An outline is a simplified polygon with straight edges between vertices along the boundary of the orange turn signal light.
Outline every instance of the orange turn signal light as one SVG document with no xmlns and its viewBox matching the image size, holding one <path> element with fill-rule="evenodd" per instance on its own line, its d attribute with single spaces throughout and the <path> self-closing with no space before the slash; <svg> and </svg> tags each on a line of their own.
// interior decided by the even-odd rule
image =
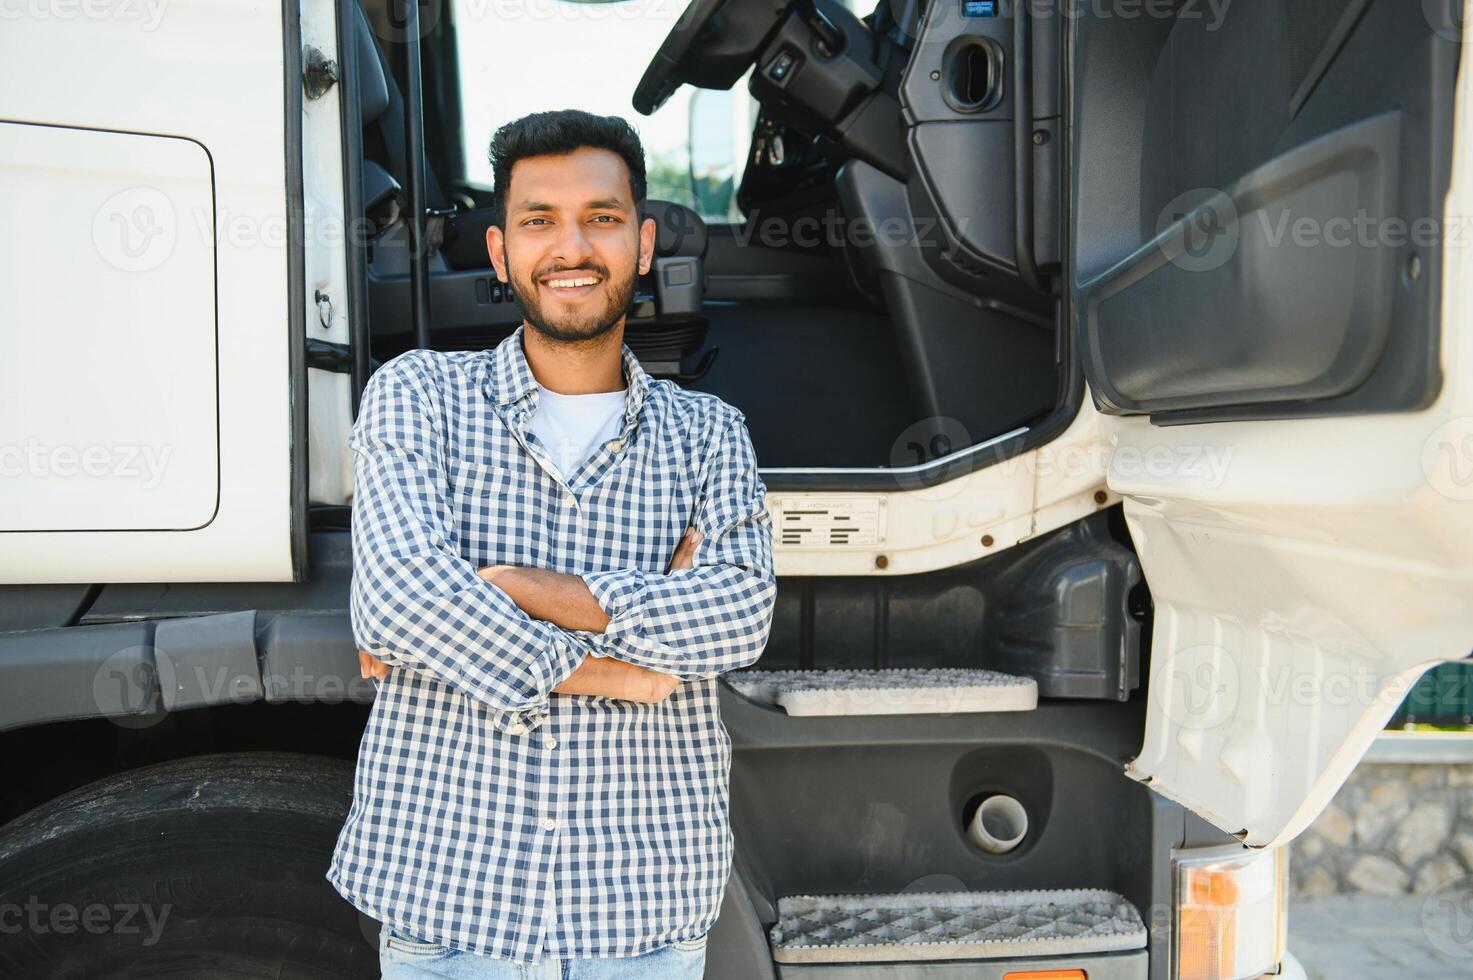
<svg viewBox="0 0 1473 980">
<path fill-rule="evenodd" d="M 1003 980 L 1087 980 L 1087 973 L 1080 969 L 1067 969 L 1063 970 L 1050 970 L 1011 972 L 1005 974 Z"/>
</svg>

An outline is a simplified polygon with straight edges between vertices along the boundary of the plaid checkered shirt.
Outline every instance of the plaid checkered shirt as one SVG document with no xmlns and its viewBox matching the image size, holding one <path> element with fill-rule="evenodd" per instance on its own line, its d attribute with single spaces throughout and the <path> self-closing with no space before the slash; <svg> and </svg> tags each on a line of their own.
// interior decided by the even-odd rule
<svg viewBox="0 0 1473 980">
<path fill-rule="evenodd" d="M 409 351 L 388 361 L 367 383 L 348 444 L 355 454 L 350 618 L 357 647 L 388 663 L 360 745 L 352 804 L 326 877 L 356 908 L 415 937 L 526 964 L 544 957 L 627 957 L 707 933 L 717 915 L 734 853 L 727 803 L 732 744 L 719 715 L 717 675 L 757 661 L 769 636 L 775 595 L 770 517 L 743 414 L 718 398 L 648 377 L 626 344 L 621 350 L 627 402 L 620 433 L 564 479 L 527 425 L 540 397 L 521 345 L 524 326 L 493 349 L 473 352 Z M 531 617 L 475 570 L 490 564 L 529 566 L 582 576 L 611 621 L 603 633 L 569 630 Z M 551 693 L 587 656 L 612 657 L 680 678 L 673 693 L 656 705 L 603 696 Z M 690 568 L 663 573 L 688 525 L 703 533 Z"/>
</svg>

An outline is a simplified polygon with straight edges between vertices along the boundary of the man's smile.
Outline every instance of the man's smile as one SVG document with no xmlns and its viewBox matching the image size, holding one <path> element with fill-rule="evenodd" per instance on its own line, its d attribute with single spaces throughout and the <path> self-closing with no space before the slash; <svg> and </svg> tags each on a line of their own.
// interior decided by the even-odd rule
<svg viewBox="0 0 1473 980">
<path fill-rule="evenodd" d="M 603 283 L 603 277 L 596 273 L 578 271 L 580 272 L 563 272 L 540 280 L 540 285 L 561 298 L 574 299 L 587 295 L 597 289 Z"/>
</svg>

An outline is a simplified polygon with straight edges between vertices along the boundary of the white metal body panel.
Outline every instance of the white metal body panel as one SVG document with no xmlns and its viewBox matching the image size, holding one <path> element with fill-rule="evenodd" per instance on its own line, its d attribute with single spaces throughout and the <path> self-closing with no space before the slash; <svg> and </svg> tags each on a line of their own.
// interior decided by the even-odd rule
<svg viewBox="0 0 1473 980">
<path fill-rule="evenodd" d="M 0 238 L 0 264 L 10 285 L 0 293 L 0 391 L 0 531 L 191 529 L 210 523 L 218 498 L 213 213 L 210 160 L 201 145 L 185 139 L 0 122 L 0 210 L 15 229 L 43 233 L 47 240 L 38 243 L 17 232 Z M 181 233 L 176 208 L 199 218 L 204 234 Z"/>
<path fill-rule="evenodd" d="M 195 530 L 36 530 L 0 533 L 0 583 L 285 580 L 292 577 L 290 546 L 290 387 L 283 21 L 281 6 L 245 0 L 174 0 L 164 9 L 114 4 L 64 15 L 46 6 L 21 6 L 0 31 L 0 63 L 6 79 L 27 82 L 0 85 L 0 120 L 190 140 L 207 151 L 213 172 L 213 227 L 192 193 L 173 201 L 176 241 L 211 237 L 216 269 L 214 305 L 218 340 L 218 508 Z M 27 371 L 60 388 L 77 382 L 76 360 L 90 351 L 108 352 L 118 321 L 141 324 L 157 321 L 163 331 L 182 329 L 157 299 L 165 287 L 148 284 L 155 270 L 138 272 L 134 310 L 117 311 L 112 322 L 45 319 L 37 324 L 6 324 L 0 358 L 14 361 L 19 344 L 45 353 L 47 363 L 30 363 Z M 49 206 L 48 220 L 23 226 L 7 223 L 6 235 L 61 265 L 76 262 L 75 251 L 93 248 L 93 218 Z M 201 439 L 201 443 L 175 448 L 169 464 L 215 453 L 215 436 L 205 442 L 197 422 L 174 419 L 137 439 Z M 198 403 L 198 352 L 191 352 L 181 368 L 193 376 L 169 377 L 182 393 L 171 403 L 182 408 Z M 119 392 L 178 373 L 156 366 L 143 377 L 123 377 L 131 365 L 121 364 L 109 382 Z M 196 490 L 181 496 L 171 525 L 187 524 L 200 518 Z M 70 356 L 58 362 L 56 341 L 37 348 L 37 333 L 65 337 Z M 169 197 L 174 183 L 144 180 L 140 187 Z M 105 488 L 89 506 L 99 515 L 110 512 Z M 47 201 L 65 192 L 67 176 L 57 173 Z M 84 163 L 102 173 L 124 160 L 88 160 Z M 96 287 L 79 274 L 71 287 L 80 291 Z M 186 251 L 193 254 L 207 246 L 197 240 Z M 189 294 L 180 300 L 192 308 L 198 300 Z M 66 510 L 89 505 L 72 500 Z"/>
</svg>

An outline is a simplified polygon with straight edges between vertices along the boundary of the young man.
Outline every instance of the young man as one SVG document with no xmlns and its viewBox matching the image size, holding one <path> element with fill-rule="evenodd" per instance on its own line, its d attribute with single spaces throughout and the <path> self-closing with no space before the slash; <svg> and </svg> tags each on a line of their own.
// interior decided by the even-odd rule
<svg viewBox="0 0 1473 980">
<path fill-rule="evenodd" d="M 492 350 L 448 353 L 414 350 L 392 359 L 370 378 L 349 443 L 356 454 L 351 619 L 365 674 L 381 680 L 359 755 L 354 800 L 326 877 L 352 904 L 383 923 L 380 946 L 384 977 L 700 978 L 707 934 L 718 912 L 733 855 L 727 803 L 731 745 L 719 715 L 716 677 L 757 660 L 769 635 L 775 594 L 770 521 L 744 417 L 722 400 L 649 378 L 621 338 L 635 280 L 652 265 L 656 225 L 638 214 L 646 189 L 642 146 L 627 121 L 570 110 L 529 116 L 498 129 L 491 146 L 498 220 L 486 240 L 499 279 L 511 286 L 526 311 L 523 326 Z"/>
</svg>

